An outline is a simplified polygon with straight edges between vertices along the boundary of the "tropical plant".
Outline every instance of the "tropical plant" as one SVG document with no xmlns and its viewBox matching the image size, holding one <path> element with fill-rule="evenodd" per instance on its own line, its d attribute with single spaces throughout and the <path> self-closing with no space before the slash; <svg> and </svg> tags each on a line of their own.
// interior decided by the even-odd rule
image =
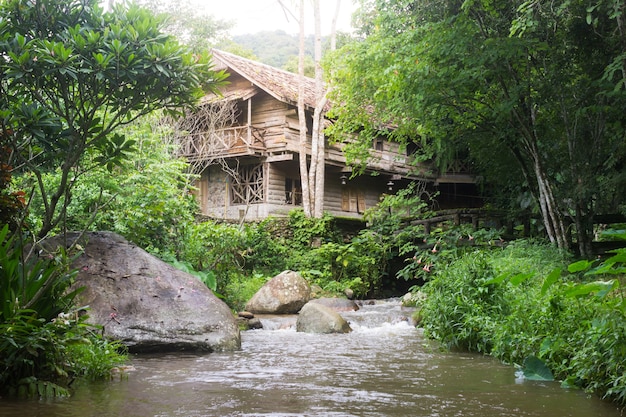
<svg viewBox="0 0 626 417">
<path fill-rule="evenodd" d="M 248 251 L 246 231 L 236 226 L 208 221 L 193 225 L 186 236 L 181 253 L 181 259 L 186 262 L 197 271 L 210 271 L 216 281 L 216 289 L 220 292 L 228 283 L 232 275 L 240 274 L 244 267 Z"/>
<path fill-rule="evenodd" d="M 600 394 L 621 404 L 626 404 L 626 383 L 624 379 L 626 306 L 623 289 L 619 279 L 625 272 L 626 250 L 617 250 L 610 258 L 600 261 L 577 261 L 566 266 L 568 257 L 551 246 L 537 242 L 520 241 L 500 250 L 493 250 L 489 253 L 469 253 L 438 272 L 422 289 L 427 294 L 420 311 L 421 322 L 427 334 L 440 340 L 450 347 L 474 350 L 493 355 L 507 363 L 515 364 L 523 370 L 522 375 L 531 378 L 548 378 L 552 375 L 569 387 L 577 386 Z"/>
<path fill-rule="evenodd" d="M 110 171 L 124 160 L 137 143 L 119 133 L 117 128 L 157 109 L 172 111 L 194 104 L 203 93 L 202 87 L 216 89 L 225 75 L 211 70 L 207 58 L 192 54 L 172 38 L 161 33 L 162 23 L 147 11 L 136 6 L 115 6 L 111 12 L 104 13 L 96 0 L 76 0 L 67 2 L 11 0 L 0 3 L 0 43 L 5 59 L 0 61 L 0 127 L 10 148 L 14 165 L 33 176 L 33 188 L 39 193 L 45 211 L 36 234 L 41 239 L 64 221 L 74 188 L 83 174 L 98 167 L 105 167 Z M 60 171 L 58 184 L 53 191 L 45 187 L 44 174 L 58 167 Z"/>
<path fill-rule="evenodd" d="M 4 225 L 0 232 L 0 297 L 2 304 L 0 311 L 0 322 L 10 320 L 18 313 L 26 310 L 35 312 L 38 318 L 48 321 L 54 319 L 57 315 L 71 307 L 78 290 L 68 291 L 76 271 L 68 270 L 68 262 L 66 254 L 61 250 L 57 253 L 49 253 L 41 257 L 36 254 L 28 252 L 29 248 L 25 247 L 23 241 L 17 236 L 10 236 L 8 225 Z"/>
<path fill-rule="evenodd" d="M 495 196 L 494 203 L 521 203 L 519 196 L 532 196 L 533 203 L 516 209 L 540 213 L 544 234 L 562 249 L 571 248 L 566 218 L 573 219 L 576 245 L 583 257 L 591 257 L 592 219 L 595 213 L 614 212 L 620 207 L 625 181 L 621 166 L 626 150 L 623 127 L 624 81 L 623 40 L 622 27 L 624 19 L 620 3 L 613 1 L 599 2 L 593 6 L 581 0 L 552 2 L 549 7 L 541 1 L 470 1 L 420 2 L 401 0 L 363 0 L 361 14 L 369 18 L 362 26 L 363 40 L 346 45 L 327 66 L 333 88 L 331 100 L 342 105 L 332 108 L 336 119 L 331 134 L 339 140 L 359 131 L 359 140 L 352 142 L 360 152 L 348 152 L 357 159 L 366 157 L 373 135 L 393 124 L 388 137 L 400 141 L 415 141 L 422 153 L 421 161 L 434 159 L 443 170 L 459 153 L 468 155 L 486 181 L 486 190 L 510 192 Z"/>
<path fill-rule="evenodd" d="M 326 213 L 320 218 L 313 218 L 307 217 L 302 209 L 297 209 L 289 212 L 289 225 L 292 232 L 292 241 L 301 248 L 309 247 L 316 241 L 324 242 L 325 241 L 334 242 L 340 239 L 333 225 L 334 219 L 330 214 Z"/>
</svg>

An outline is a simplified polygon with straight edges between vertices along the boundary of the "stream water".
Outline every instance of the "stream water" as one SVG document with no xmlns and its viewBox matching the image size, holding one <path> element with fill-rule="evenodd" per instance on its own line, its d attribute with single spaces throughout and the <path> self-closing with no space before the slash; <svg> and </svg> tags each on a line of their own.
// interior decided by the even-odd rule
<svg viewBox="0 0 626 417">
<path fill-rule="evenodd" d="M 236 352 L 201 355 L 180 354 L 132 356 L 132 364 L 136 370 L 115 381 L 81 385 L 71 398 L 42 401 L 20 401 L 0 400 L 0 416 L 84 417 L 89 416 L 160 417 L 183 416 L 446 416 L 483 417 L 507 416 L 586 417 L 616 417 L 621 415 L 616 406 L 580 391 L 562 389 L 558 382 L 535 382 L 516 379 L 515 370 L 487 357 L 470 354 L 444 352 L 403 319 L 411 313 L 402 308 L 396 299 L 363 306 L 358 312 L 342 313 L 354 329 L 351 334 L 318 335 L 298 333 L 294 330 L 295 317 L 263 318 L 265 329 L 242 332 L 242 350 Z"/>
</svg>

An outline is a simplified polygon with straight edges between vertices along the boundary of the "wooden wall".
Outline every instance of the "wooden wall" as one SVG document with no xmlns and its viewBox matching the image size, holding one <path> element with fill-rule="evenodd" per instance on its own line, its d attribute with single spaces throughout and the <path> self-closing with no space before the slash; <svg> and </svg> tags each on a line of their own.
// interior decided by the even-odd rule
<svg viewBox="0 0 626 417">
<path fill-rule="evenodd" d="M 297 110 L 292 106 L 259 89 L 257 93 L 247 100 L 240 100 L 238 104 L 242 115 L 241 120 L 247 123 L 248 107 L 251 103 L 251 125 L 259 130 L 263 136 L 265 150 L 262 155 L 257 153 L 258 161 L 263 163 L 264 183 L 264 202 L 247 205 L 231 205 L 229 195 L 229 187 L 227 175 L 222 172 L 219 165 L 212 166 L 202 176 L 197 193 L 203 214 L 220 218 L 237 219 L 252 219 L 263 218 L 269 215 L 285 215 L 296 205 L 288 204 L 285 186 L 288 178 L 298 182 L 300 178 L 298 161 L 300 148 Z M 334 215 L 349 217 L 360 217 L 366 209 L 372 207 L 378 203 L 382 194 L 388 192 L 386 184 L 392 174 L 404 175 L 409 172 L 408 158 L 397 143 L 384 141 L 379 144 L 379 149 L 373 151 L 374 159 L 369 166 L 371 170 L 384 173 L 378 176 L 362 176 L 348 181 L 342 186 L 340 176 L 346 162 L 340 144 L 327 148 L 326 156 L 327 166 L 324 209 Z M 227 90 L 240 89 L 250 89 L 253 84 L 239 76 L 230 76 Z M 306 151 L 310 154 L 310 143 Z"/>
</svg>

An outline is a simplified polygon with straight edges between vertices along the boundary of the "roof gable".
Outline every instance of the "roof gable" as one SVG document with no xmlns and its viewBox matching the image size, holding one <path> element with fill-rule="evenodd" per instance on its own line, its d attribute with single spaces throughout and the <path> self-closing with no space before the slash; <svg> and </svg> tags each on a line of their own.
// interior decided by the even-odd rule
<svg viewBox="0 0 626 417">
<path fill-rule="evenodd" d="M 228 72 L 235 72 L 278 100 L 292 105 L 297 106 L 298 96 L 299 75 L 261 63 L 237 56 L 233 54 L 214 49 L 212 51 L 214 63 L 218 69 L 226 68 Z M 311 109 L 315 108 L 315 80 L 309 77 L 304 77 L 305 86 L 304 90 L 304 102 L 305 106 Z"/>
</svg>

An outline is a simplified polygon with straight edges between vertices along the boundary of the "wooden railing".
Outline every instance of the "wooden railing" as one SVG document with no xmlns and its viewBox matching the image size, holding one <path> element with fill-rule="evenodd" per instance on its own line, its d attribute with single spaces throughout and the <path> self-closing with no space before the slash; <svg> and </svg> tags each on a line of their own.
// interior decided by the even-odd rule
<svg viewBox="0 0 626 417">
<path fill-rule="evenodd" d="M 261 151 L 265 149 L 262 130 L 251 126 L 242 126 L 240 127 L 231 127 L 213 131 L 205 132 L 196 132 L 187 134 L 180 144 L 180 153 L 184 156 L 194 160 L 198 160 L 255 153 L 255 151 Z"/>
<path fill-rule="evenodd" d="M 420 224 L 424 226 L 425 234 L 430 234 L 432 225 L 447 221 L 452 221 L 457 226 L 464 222 L 470 221 L 476 230 L 479 226 L 480 217 L 485 215 L 485 211 L 481 209 L 452 209 L 450 210 L 445 210 L 437 212 L 435 216 L 425 219 L 413 219 L 406 222 L 411 225 L 416 225 Z M 489 214 L 493 216 L 493 212 Z"/>
<path fill-rule="evenodd" d="M 446 173 L 449 174 L 471 174 L 472 170 L 470 165 L 468 161 L 460 159 L 457 159 L 452 162 L 448 168 Z"/>
</svg>

